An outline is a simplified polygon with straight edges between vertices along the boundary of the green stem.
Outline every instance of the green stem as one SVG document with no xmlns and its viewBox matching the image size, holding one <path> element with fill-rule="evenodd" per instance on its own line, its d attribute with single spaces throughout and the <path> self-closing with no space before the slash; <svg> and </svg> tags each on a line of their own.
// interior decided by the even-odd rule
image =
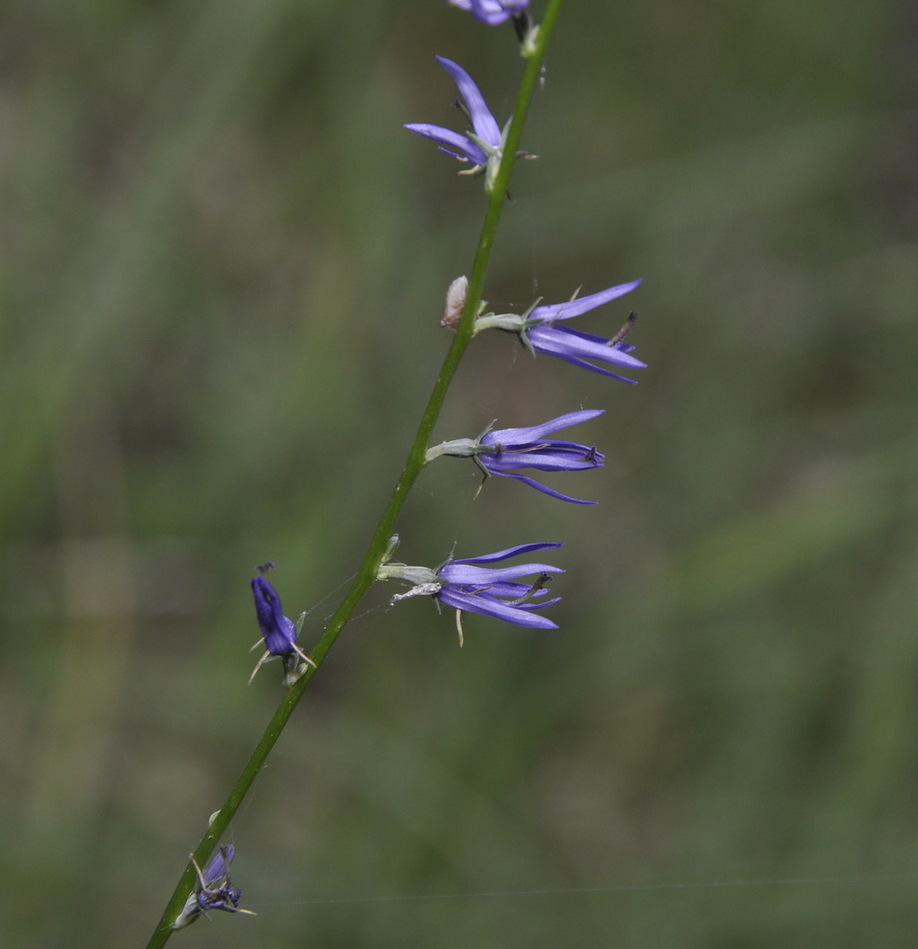
<svg viewBox="0 0 918 949">
<path fill-rule="evenodd" d="M 425 463 L 425 453 L 450 384 L 473 334 L 474 320 L 479 310 L 487 268 L 501 214 L 507 201 L 506 196 L 532 93 L 538 80 L 547 43 L 563 0 L 549 0 L 548 8 L 531 50 L 527 50 L 526 63 L 508 134 L 505 152 L 488 201 L 485 217 L 471 271 L 468 293 L 462 316 L 424 411 L 401 474 L 373 535 L 364 558 L 354 580 L 311 654 L 313 661 L 320 667 L 352 614 L 374 581 L 397 520 L 409 492 Z M 213 816 L 192 857 L 200 866 L 204 866 L 266 761 L 297 704 L 318 670 L 308 668 L 305 674 L 288 689 L 223 805 Z M 147 945 L 147 949 L 156 949 L 164 945 L 174 931 L 172 927 L 196 881 L 196 871 L 190 859 Z"/>
</svg>

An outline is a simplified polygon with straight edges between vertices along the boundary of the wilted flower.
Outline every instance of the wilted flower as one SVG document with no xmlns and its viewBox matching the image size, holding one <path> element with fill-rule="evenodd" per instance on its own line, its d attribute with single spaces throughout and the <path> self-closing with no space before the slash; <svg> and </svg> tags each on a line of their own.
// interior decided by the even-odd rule
<svg viewBox="0 0 918 949">
<path fill-rule="evenodd" d="M 544 438 L 550 433 L 602 415 L 604 410 L 582 410 L 566 414 L 542 424 L 524 428 L 490 429 L 477 439 L 459 439 L 445 442 L 428 450 L 426 462 L 442 455 L 472 456 L 487 476 L 492 474 L 517 479 L 553 497 L 574 503 L 591 504 L 596 502 L 570 497 L 518 472 L 522 469 L 533 469 L 541 471 L 574 471 L 595 468 L 604 465 L 604 455 L 594 448 L 572 442 Z"/>
<path fill-rule="evenodd" d="M 238 907 L 242 892 L 230 883 L 229 866 L 234 858 L 234 847 L 230 845 L 221 846 L 202 871 L 192 856 L 198 880 L 195 890 L 190 894 L 182 911 L 173 925 L 173 929 L 180 929 L 195 921 L 202 914 L 207 917 L 209 910 L 219 910 L 250 915 L 256 915 L 253 911 Z"/>
<path fill-rule="evenodd" d="M 564 569 L 541 563 L 528 563 L 510 567 L 494 568 L 479 565 L 496 563 L 531 551 L 560 548 L 561 543 L 531 543 L 517 546 L 479 557 L 449 560 L 436 570 L 396 563 L 383 563 L 378 572 L 378 579 L 401 579 L 414 584 L 411 590 L 393 597 L 393 603 L 411 596 L 428 595 L 442 603 L 457 610 L 457 626 L 462 644 L 461 613 L 467 611 L 492 616 L 512 624 L 534 628 L 555 629 L 557 624 L 533 612 L 558 602 L 560 597 L 544 600 L 551 573 L 564 573 Z M 534 583 L 519 582 L 518 577 L 537 576 Z"/>
<path fill-rule="evenodd" d="M 259 573 L 251 581 L 258 623 L 262 636 L 255 646 L 264 643 L 266 650 L 250 676 L 249 683 L 263 664 L 274 657 L 282 657 L 286 674 L 286 684 L 291 684 L 290 677 L 297 678 L 296 673 L 301 660 L 314 668 L 316 664 L 296 645 L 296 639 L 299 629 L 283 612 L 279 596 L 264 574 L 275 565 L 269 562 L 257 568 Z M 305 615 L 300 617 L 300 626 Z"/>
<path fill-rule="evenodd" d="M 518 15 L 528 7 L 530 0 L 447 0 L 450 4 L 460 9 L 471 12 L 475 18 L 489 25 L 499 25 L 512 16 Z"/>
<path fill-rule="evenodd" d="M 463 162 L 470 163 L 472 167 L 461 173 L 476 174 L 486 169 L 486 188 L 490 191 L 501 160 L 506 129 L 503 134 L 470 75 L 455 62 L 438 55 L 437 60 L 455 80 L 465 106 L 465 110 L 474 130 L 464 135 L 443 127 L 422 123 L 405 124 L 405 128 L 435 141 L 444 152 Z"/>
<path fill-rule="evenodd" d="M 644 363 L 630 355 L 634 348 L 623 340 L 637 316 L 633 312 L 621 332 L 609 339 L 558 326 L 556 322 L 579 316 L 636 288 L 642 280 L 635 280 L 583 297 L 575 298 L 565 303 L 543 306 L 537 305 L 525 314 L 485 314 L 476 320 L 474 333 L 490 328 L 498 328 L 518 333 L 524 345 L 532 352 L 541 352 L 558 357 L 583 368 L 627 382 L 635 381 L 594 363 L 605 363 L 625 369 L 647 368 Z"/>
</svg>

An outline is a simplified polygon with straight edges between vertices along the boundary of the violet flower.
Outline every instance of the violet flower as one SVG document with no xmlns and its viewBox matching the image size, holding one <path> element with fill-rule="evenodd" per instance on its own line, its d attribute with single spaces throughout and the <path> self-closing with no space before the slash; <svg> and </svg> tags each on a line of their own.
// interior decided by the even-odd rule
<svg viewBox="0 0 918 949">
<path fill-rule="evenodd" d="M 262 572 L 251 580 L 257 618 L 265 647 L 270 654 L 276 656 L 283 656 L 294 650 L 296 636 L 294 623 L 283 614 L 280 598 L 272 584 Z M 274 564 L 267 564 L 257 569 L 264 571 Z"/>
<path fill-rule="evenodd" d="M 560 543 L 529 543 L 473 558 L 451 559 L 435 570 L 396 563 L 383 563 L 378 572 L 378 579 L 403 579 L 415 585 L 406 593 L 393 596 L 392 602 L 419 595 L 428 595 L 442 603 L 457 610 L 457 626 L 461 645 L 463 640 L 461 618 L 462 612 L 473 612 L 499 619 L 512 624 L 533 628 L 556 629 L 558 624 L 533 612 L 558 602 L 560 597 L 544 600 L 551 573 L 564 573 L 564 569 L 541 563 L 530 563 L 498 568 L 480 565 L 496 563 L 531 551 L 560 548 Z M 537 575 L 534 583 L 520 582 L 518 578 Z M 397 538 L 393 538 L 390 549 L 394 548 Z"/>
<path fill-rule="evenodd" d="M 490 191 L 501 161 L 506 130 L 502 133 L 494 117 L 488 108 L 477 86 L 467 72 L 451 60 L 438 56 L 437 60 L 456 82 L 474 131 L 464 135 L 443 127 L 422 123 L 405 124 L 404 128 L 436 141 L 441 150 L 462 162 L 469 163 L 473 166 L 460 173 L 477 174 L 486 170 L 486 189 Z"/>
<path fill-rule="evenodd" d="M 589 420 L 603 414 L 603 410 L 583 410 L 566 414 L 544 423 L 526 428 L 511 428 L 487 431 L 477 439 L 459 439 L 445 442 L 428 450 L 424 461 L 428 462 L 441 455 L 472 456 L 487 476 L 496 475 L 517 479 L 554 498 L 581 504 L 592 504 L 597 502 L 574 498 L 559 492 L 527 476 L 516 472 L 526 468 L 542 471 L 574 471 L 595 468 L 604 465 L 604 455 L 592 447 L 568 441 L 545 439 L 549 433 Z"/>
<path fill-rule="evenodd" d="M 642 280 L 635 280 L 583 297 L 575 298 L 565 303 L 534 307 L 524 315 L 490 313 L 477 318 L 474 330 L 476 334 L 484 329 L 497 328 L 518 333 L 525 347 L 534 353 L 540 352 L 555 356 L 585 369 L 630 383 L 635 381 L 594 363 L 601 363 L 632 370 L 646 368 L 645 364 L 630 354 L 635 348 L 623 341 L 637 314 L 632 314 L 622 330 L 610 339 L 558 326 L 556 322 L 579 316 L 636 288 Z"/>
<path fill-rule="evenodd" d="M 298 677 L 297 673 L 301 660 L 316 669 L 315 663 L 296 645 L 296 639 L 299 629 L 283 612 L 279 595 L 265 575 L 268 570 L 274 567 L 274 563 L 269 562 L 257 568 L 259 572 L 251 581 L 258 624 L 261 632 L 261 639 L 254 645 L 265 644 L 266 650 L 250 676 L 250 683 L 263 664 L 274 657 L 282 657 L 287 675 L 284 682 L 289 685 Z"/>
<path fill-rule="evenodd" d="M 197 872 L 198 882 L 194 892 L 190 894 L 181 913 L 173 924 L 173 929 L 179 929 L 192 923 L 202 914 L 208 916 L 208 910 L 218 910 L 249 915 L 257 915 L 252 911 L 238 907 L 242 892 L 230 883 L 229 866 L 234 858 L 234 848 L 231 844 L 220 847 L 202 871 L 192 856 L 192 861 Z"/>
<path fill-rule="evenodd" d="M 529 0 L 447 0 L 450 4 L 460 9 L 471 12 L 476 19 L 489 25 L 498 25 L 504 22 L 512 16 L 516 16 L 523 12 L 529 6 Z"/>
</svg>

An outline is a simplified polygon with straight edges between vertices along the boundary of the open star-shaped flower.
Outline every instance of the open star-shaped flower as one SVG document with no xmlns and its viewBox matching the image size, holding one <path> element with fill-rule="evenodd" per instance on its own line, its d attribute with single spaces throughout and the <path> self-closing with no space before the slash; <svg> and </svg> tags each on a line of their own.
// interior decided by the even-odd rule
<svg viewBox="0 0 918 949">
<path fill-rule="evenodd" d="M 604 455 L 593 447 L 569 441 L 546 438 L 553 432 L 591 419 L 603 414 L 603 410 L 582 410 L 563 415 L 542 424 L 523 428 L 489 429 L 477 439 L 458 439 L 444 442 L 428 450 L 426 458 L 428 462 L 442 455 L 473 457 L 486 476 L 495 475 L 517 479 L 552 497 L 574 503 L 591 504 L 596 502 L 574 498 L 559 492 L 520 472 L 526 469 L 541 471 L 580 471 L 604 465 Z"/>
<path fill-rule="evenodd" d="M 531 543 L 476 557 L 450 560 L 437 570 L 437 578 L 442 582 L 439 591 L 434 595 L 439 601 L 460 611 L 469 611 L 491 616 L 518 625 L 536 628 L 557 628 L 557 624 L 545 617 L 532 612 L 558 602 L 560 597 L 545 600 L 541 599 L 547 592 L 548 574 L 565 572 L 560 568 L 541 563 L 529 563 L 500 568 L 485 566 L 536 550 L 560 548 L 560 543 Z M 537 575 L 536 583 L 520 582 L 519 578 Z"/>
<path fill-rule="evenodd" d="M 486 171 L 486 188 L 490 190 L 502 157 L 506 131 L 502 132 L 476 84 L 465 70 L 453 61 L 437 56 L 437 60 L 456 82 L 473 130 L 463 135 L 443 127 L 422 123 L 409 123 L 404 127 L 437 143 L 441 150 L 460 161 L 472 165 L 462 173 L 475 174 Z"/>
<path fill-rule="evenodd" d="M 573 442 L 544 438 L 552 432 L 602 415 L 604 410 L 583 410 L 564 415 L 544 423 L 526 428 L 511 428 L 488 431 L 480 440 L 480 446 L 491 450 L 482 450 L 475 459 L 487 473 L 516 479 L 550 496 L 575 503 L 591 504 L 596 502 L 574 498 L 556 491 L 528 476 L 518 473 L 522 469 L 528 468 L 543 471 L 574 471 L 595 468 L 604 465 L 605 456 L 594 448 Z"/>
<path fill-rule="evenodd" d="M 490 328 L 497 328 L 518 333 L 525 347 L 534 353 L 540 352 L 555 356 L 585 369 L 630 383 L 635 381 L 605 367 L 609 365 L 617 369 L 632 370 L 646 368 L 645 364 L 630 354 L 635 348 L 623 341 L 637 314 L 632 313 L 623 330 L 610 339 L 570 329 L 557 323 L 581 315 L 634 289 L 642 282 L 638 279 L 589 295 L 558 304 L 536 306 L 524 315 L 489 313 L 477 318 L 474 333 Z"/>
<path fill-rule="evenodd" d="M 490 565 L 533 551 L 560 548 L 561 543 L 531 543 L 472 558 L 451 559 L 435 570 L 396 563 L 385 563 L 379 568 L 378 579 L 402 579 L 415 585 L 410 590 L 393 598 L 393 603 L 409 597 L 427 595 L 457 610 L 457 624 L 462 642 L 461 612 L 473 612 L 493 617 L 512 624 L 533 628 L 554 629 L 558 625 L 535 612 L 559 601 L 560 597 L 545 599 L 551 574 L 566 572 L 561 568 L 541 563 L 528 563 L 496 568 Z M 519 578 L 535 576 L 534 582 L 522 582 Z"/>
</svg>

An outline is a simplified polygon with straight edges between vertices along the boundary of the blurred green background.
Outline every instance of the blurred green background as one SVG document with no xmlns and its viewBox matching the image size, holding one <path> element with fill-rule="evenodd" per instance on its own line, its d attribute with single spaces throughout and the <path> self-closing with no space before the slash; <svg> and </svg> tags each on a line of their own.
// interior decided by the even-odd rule
<svg viewBox="0 0 918 949">
<path fill-rule="evenodd" d="M 375 589 L 303 702 L 233 827 L 236 881 L 257 919 L 221 917 L 175 936 L 174 945 L 302 947 L 913 946 L 918 925 L 918 432 L 916 7 L 913 3 L 721 0 L 569 3 L 560 18 L 523 144 L 541 158 L 519 165 L 486 288 L 491 303 L 521 312 L 539 295 L 551 303 L 642 275 L 639 291 L 579 322 L 581 329 L 611 335 L 633 305 L 642 315 L 632 339 L 649 365 L 634 388 L 526 353 L 500 333 L 476 340 L 439 427 L 442 438 L 476 435 L 490 419 L 525 426 L 583 406 L 609 412 L 575 434 L 608 452 L 605 470 L 552 483 L 602 504 L 578 509 L 499 479 L 472 500 L 479 480 L 471 463 L 445 460 L 423 475 L 400 525 L 403 558 L 422 565 L 538 540 L 564 540 L 557 633 L 526 631 L 472 616 L 460 651 L 451 618 L 420 598 L 388 608 L 395 587 Z M 449 340 L 438 323 L 448 282 L 469 269 L 483 207 L 481 185 L 400 124 L 418 120 L 462 128 L 437 52 L 469 68 L 501 122 L 509 112 L 521 67 L 510 25 L 490 31 L 442 2 L 283 0 L 24 0 L 5 5 L 0 40 L 0 175 L 2 179 L 2 662 L 0 666 L 0 944 L 20 949 L 143 945 L 211 811 L 217 808 L 281 695 L 276 665 L 246 687 L 256 630 L 248 583 L 254 565 L 271 558 L 287 614 L 311 609 L 303 643 L 314 642 L 363 551 Z"/>
</svg>

